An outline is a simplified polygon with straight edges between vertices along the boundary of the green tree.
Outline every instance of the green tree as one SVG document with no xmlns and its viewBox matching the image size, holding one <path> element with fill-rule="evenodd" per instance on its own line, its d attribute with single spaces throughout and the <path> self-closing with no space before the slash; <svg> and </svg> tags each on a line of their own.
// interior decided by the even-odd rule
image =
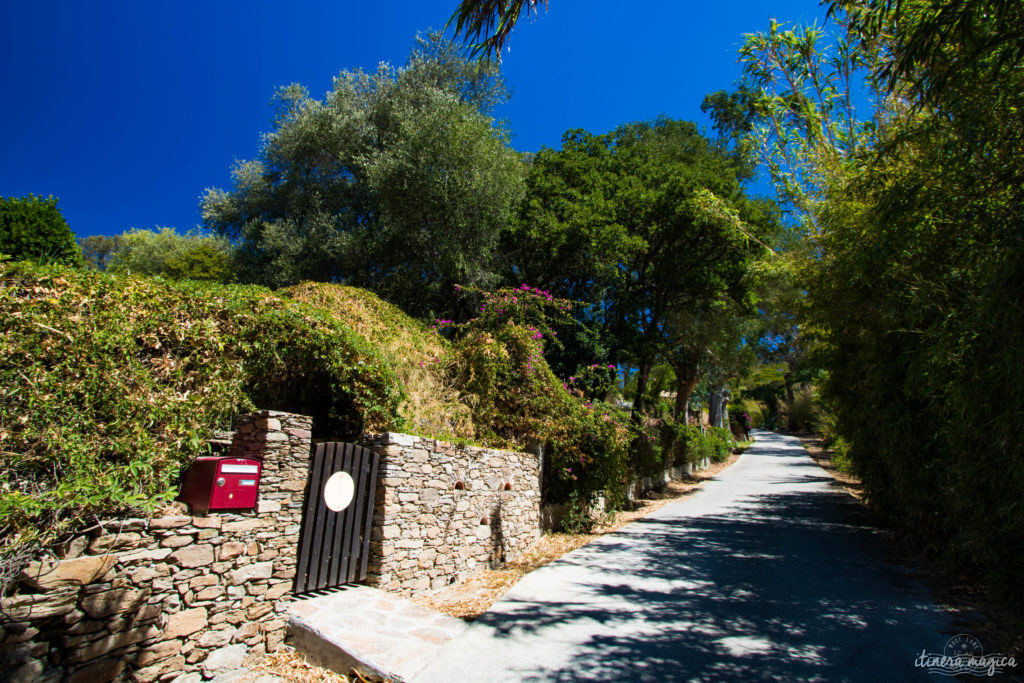
<svg viewBox="0 0 1024 683">
<path fill-rule="evenodd" d="M 184 279 L 229 282 L 234 280 L 233 250 L 230 244 L 223 238 L 195 233 L 179 234 L 174 229 L 165 227 L 158 231 L 142 230 L 131 231 L 116 238 L 119 244 L 109 259 L 107 269 L 115 273 L 130 273 L 153 276 L 158 275 L 173 279 Z"/>
<path fill-rule="evenodd" d="M 750 237 L 762 229 L 743 222 L 749 211 L 741 189 L 736 158 L 703 137 L 692 123 L 660 118 L 654 122 L 628 124 L 600 137 L 580 130 L 567 132 L 560 150 L 543 150 L 533 159 L 521 221 L 506 237 L 515 275 L 564 297 L 586 302 L 581 315 L 608 340 L 613 362 L 634 365 L 639 373 L 633 414 L 643 411 L 649 375 L 656 361 L 672 348 L 682 331 L 672 326 L 673 312 L 699 308 L 724 296 L 740 302 L 745 298 L 744 274 L 752 254 Z"/>
<path fill-rule="evenodd" d="M 685 424 L 689 418 L 689 405 L 699 383 L 704 380 L 709 396 L 709 414 L 715 426 L 721 426 L 722 402 L 727 395 L 727 385 L 741 374 L 749 360 L 751 349 L 746 341 L 753 326 L 755 312 L 749 300 L 737 301 L 725 291 L 716 298 L 684 307 L 675 307 L 668 316 L 666 326 L 672 332 L 671 341 L 664 356 L 674 372 L 676 398 L 672 413 L 673 420 Z"/>
<path fill-rule="evenodd" d="M 78 240 L 82 252 L 84 264 L 88 267 L 97 270 L 105 270 L 109 265 L 115 254 L 122 246 L 122 237 L 118 235 L 112 236 L 92 235 Z"/>
<path fill-rule="evenodd" d="M 52 197 L 44 198 L 30 194 L 21 198 L 0 198 L 0 254 L 18 260 L 34 259 L 58 263 L 75 264 L 81 262 L 81 252 L 70 228 L 57 206 L 57 199 Z"/>
<path fill-rule="evenodd" d="M 1017 565 L 1024 542 L 1019 503 L 1024 499 L 1024 453 L 1020 445 L 1024 380 L 1019 346 L 1024 317 L 1019 304 L 1024 271 L 1024 242 L 1021 238 L 1024 198 L 1024 141 L 1019 112 L 1024 110 L 1024 47 L 1021 4 L 989 1 L 896 3 L 873 1 L 833 3 L 835 45 L 850 46 L 846 52 L 800 40 L 800 35 L 755 36 L 747 43 L 748 75 L 767 103 L 797 103 L 801 117 L 792 119 L 811 135 L 781 136 L 770 117 L 782 107 L 764 108 L 756 141 L 797 162 L 797 172 L 781 179 L 781 189 L 797 188 L 813 226 L 814 247 L 804 253 L 801 284 L 809 293 L 808 320 L 818 341 L 817 355 L 829 374 L 823 391 L 836 409 L 838 433 L 849 442 L 853 468 L 863 477 L 871 504 L 915 538 L 941 538 L 946 558 L 965 568 L 982 569 L 1009 599 L 1019 604 L 1024 587 Z M 805 79 L 810 64 L 842 64 L 865 69 L 868 86 L 881 94 L 853 149 L 814 132 L 841 121 L 824 107 L 810 108 L 818 93 L 832 93 L 840 103 L 855 96 L 845 85 L 833 91 Z M 799 91 L 773 92 L 771 84 L 801 83 Z M 791 59 L 765 59 L 797 45 Z"/>
<path fill-rule="evenodd" d="M 314 99 L 298 84 L 280 89 L 274 130 L 266 136 L 259 160 L 241 163 L 234 169 L 234 191 L 208 190 L 202 206 L 206 226 L 236 241 L 251 265 L 246 278 L 276 286 L 307 280 L 338 281 L 370 288 L 414 314 L 454 317 L 454 284 L 486 288 L 497 283 L 496 249 L 499 232 L 511 219 L 522 195 L 524 168 L 518 154 L 509 147 L 507 133 L 487 113 L 506 95 L 495 67 L 470 61 L 438 35 L 420 39 L 406 66 L 398 70 L 384 64 L 375 74 L 343 71 L 323 101 Z"/>
<path fill-rule="evenodd" d="M 831 184 L 841 177 L 843 170 L 877 142 L 876 135 L 896 97 L 880 89 L 873 74 L 883 60 L 883 50 L 877 42 L 863 40 L 853 33 L 816 26 L 787 28 L 773 20 L 767 31 L 747 34 L 739 54 L 745 70 L 736 102 L 705 101 L 720 129 L 745 130 L 744 147 L 756 156 L 768 172 L 780 200 L 789 208 L 812 248 L 821 248 L 818 205 Z M 867 93 L 878 106 L 869 112 L 858 111 L 857 96 Z M 735 111 L 738 106 L 744 115 L 736 119 Z"/>
</svg>

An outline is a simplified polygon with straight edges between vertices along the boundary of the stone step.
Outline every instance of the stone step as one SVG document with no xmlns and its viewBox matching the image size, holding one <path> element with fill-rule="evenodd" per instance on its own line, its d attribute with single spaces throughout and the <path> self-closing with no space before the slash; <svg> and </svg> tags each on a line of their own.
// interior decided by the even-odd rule
<svg viewBox="0 0 1024 683">
<path fill-rule="evenodd" d="M 305 654 L 311 662 L 345 675 L 354 669 L 365 677 L 398 682 L 408 680 L 425 667 L 436 655 L 440 647 L 461 633 L 468 626 L 466 622 L 417 605 L 399 596 L 364 586 L 354 586 L 294 602 L 289 608 L 288 642 Z"/>
</svg>

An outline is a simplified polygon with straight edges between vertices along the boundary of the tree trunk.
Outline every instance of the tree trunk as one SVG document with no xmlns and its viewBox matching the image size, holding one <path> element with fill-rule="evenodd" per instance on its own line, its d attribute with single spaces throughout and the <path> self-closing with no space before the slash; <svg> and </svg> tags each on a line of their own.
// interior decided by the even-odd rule
<svg viewBox="0 0 1024 683">
<path fill-rule="evenodd" d="M 791 432 L 795 432 L 797 427 L 792 415 L 792 409 L 795 398 L 794 393 L 791 373 L 786 373 L 784 376 L 786 400 L 787 402 L 787 430 Z"/>
<path fill-rule="evenodd" d="M 709 391 L 709 424 L 713 427 L 722 427 L 722 423 L 726 398 L 726 387 L 716 386 Z"/>
<path fill-rule="evenodd" d="M 645 356 L 641 361 L 638 370 L 637 389 L 632 410 L 632 418 L 635 423 L 639 424 L 641 415 L 644 407 L 644 399 L 647 388 L 649 375 L 652 363 L 650 356 Z"/>
<path fill-rule="evenodd" d="M 654 404 L 657 405 L 665 385 L 665 375 L 661 373 L 652 387 L 650 393 L 653 398 Z"/>
<path fill-rule="evenodd" d="M 677 379 L 677 393 L 673 416 L 676 422 L 682 420 L 684 424 L 688 424 L 689 415 L 688 410 L 690 398 L 699 378 L 699 369 L 696 363 L 691 364 L 681 364 L 674 366 Z"/>
</svg>

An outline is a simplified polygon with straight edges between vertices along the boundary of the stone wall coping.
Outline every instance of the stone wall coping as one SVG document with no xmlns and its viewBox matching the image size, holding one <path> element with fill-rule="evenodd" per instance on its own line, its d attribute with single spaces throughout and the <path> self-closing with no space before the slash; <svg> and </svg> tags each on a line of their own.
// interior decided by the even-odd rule
<svg viewBox="0 0 1024 683">
<path fill-rule="evenodd" d="M 260 410 L 249 414 L 248 417 L 289 417 L 293 416 L 302 417 L 306 417 L 299 415 L 280 411 L 268 410 Z"/>
<path fill-rule="evenodd" d="M 407 447 L 413 446 L 418 441 L 432 442 L 443 447 L 454 447 L 469 452 L 485 452 L 516 455 L 537 458 L 537 454 L 524 450 L 515 450 L 466 444 L 458 444 L 434 437 L 414 435 L 398 432 L 383 432 L 381 433 L 367 433 L 362 435 L 361 439 L 362 443 L 372 442 L 376 445 L 385 446 L 393 445 Z"/>
</svg>

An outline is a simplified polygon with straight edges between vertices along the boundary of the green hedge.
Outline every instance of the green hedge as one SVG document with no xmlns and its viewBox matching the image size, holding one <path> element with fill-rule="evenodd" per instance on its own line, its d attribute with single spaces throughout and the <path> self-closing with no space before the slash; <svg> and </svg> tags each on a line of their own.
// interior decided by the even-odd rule
<svg viewBox="0 0 1024 683">
<path fill-rule="evenodd" d="M 285 410 L 313 414 L 316 432 L 339 436 L 400 426 L 396 411 L 402 394 L 393 373 L 363 338 L 318 309 L 283 298 L 261 288 L 135 278 L 25 263 L 0 264 L 0 318 L 6 321 L 0 344 L 0 519 L 4 551 L 27 542 L 49 542 L 72 526 L 82 526 L 95 516 L 154 509 L 176 496 L 176 479 L 184 463 L 207 451 L 205 441 L 215 428 L 228 427 L 234 415 L 253 408 Z"/>
<path fill-rule="evenodd" d="M 29 259 L 55 263 L 77 264 L 81 262 L 81 251 L 68 224 L 57 207 L 57 199 L 50 197 L 45 199 L 31 195 L 21 198 L 0 198 L 0 254 L 16 260 Z"/>
<path fill-rule="evenodd" d="M 685 463 L 698 463 L 705 459 L 709 459 L 714 462 L 725 462 L 737 444 L 729 429 L 710 427 L 703 434 L 699 426 L 676 424 L 669 421 L 661 428 L 661 447 L 664 463 L 678 466 Z"/>
</svg>

